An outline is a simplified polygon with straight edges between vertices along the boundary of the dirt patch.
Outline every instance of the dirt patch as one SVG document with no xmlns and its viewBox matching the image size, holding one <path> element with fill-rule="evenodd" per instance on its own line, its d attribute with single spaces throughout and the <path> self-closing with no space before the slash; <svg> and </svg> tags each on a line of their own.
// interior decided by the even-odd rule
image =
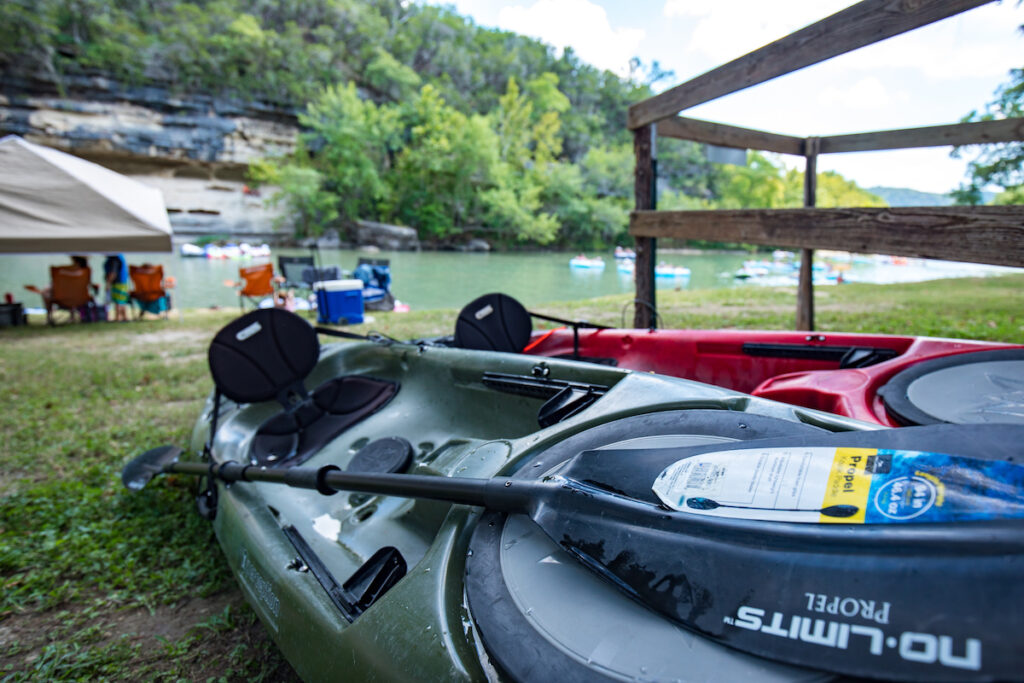
<svg viewBox="0 0 1024 683">
<path fill-rule="evenodd" d="M 177 640 L 185 636 L 190 629 L 214 616 L 223 612 L 225 608 L 230 606 L 236 610 L 241 608 L 243 603 L 237 594 L 224 594 L 206 599 L 192 599 L 175 606 L 161 606 L 152 612 L 142 608 L 116 613 L 104 622 L 104 630 L 108 631 L 111 639 L 124 635 L 139 639 L 162 637 L 170 641 Z"/>
<path fill-rule="evenodd" d="M 179 347 L 183 345 L 195 345 L 203 348 L 207 347 L 212 336 L 207 332 L 196 330 L 167 329 L 158 331 L 135 335 L 130 339 L 134 345 L 142 345 L 161 344 L 173 347 Z"/>
<path fill-rule="evenodd" d="M 194 598 L 173 606 L 160 606 L 152 611 L 142 608 L 110 611 L 89 619 L 75 618 L 80 610 L 70 605 L 61 610 L 11 615 L 0 623 L 0 676 L 26 674 L 29 678 L 46 646 L 72 643 L 74 647 L 99 651 L 116 643 L 135 648 L 135 655 L 122 663 L 125 670 L 146 671 L 146 677 L 192 680 L 246 680 L 253 677 L 286 682 L 300 681 L 236 590 L 205 598 Z M 86 628 L 92 634 L 84 643 L 80 639 Z"/>
<path fill-rule="evenodd" d="M 241 598 L 236 594 L 227 594 L 206 599 L 189 600 L 177 606 L 161 606 L 152 612 L 143 608 L 110 612 L 90 622 L 89 626 L 98 626 L 103 635 L 97 644 L 102 645 L 124 636 L 137 640 L 162 638 L 172 641 L 180 639 L 199 623 L 219 614 L 230 605 L 240 607 Z M 75 613 L 79 611 L 72 606 L 66 609 L 12 615 L 0 623 L 0 670 L 9 672 L 32 663 L 46 644 L 60 638 L 68 624 L 67 612 Z M 6 655 L 16 643 L 18 655 L 8 659 Z"/>
</svg>

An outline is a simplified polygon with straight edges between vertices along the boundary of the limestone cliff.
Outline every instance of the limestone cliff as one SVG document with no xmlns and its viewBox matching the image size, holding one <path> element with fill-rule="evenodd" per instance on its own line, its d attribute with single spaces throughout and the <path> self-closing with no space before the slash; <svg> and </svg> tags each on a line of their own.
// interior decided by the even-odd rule
<svg viewBox="0 0 1024 683">
<path fill-rule="evenodd" d="M 276 241 L 272 225 L 278 213 L 265 205 L 265 197 L 248 192 L 244 182 L 245 167 L 255 158 L 286 153 L 294 147 L 298 130 L 295 112 L 263 103 L 246 103 L 205 96 L 175 96 L 167 88 L 126 86 L 99 76 L 66 78 L 61 91 L 46 79 L 4 74 L 0 76 L 0 136 L 10 134 L 66 151 L 130 176 L 162 190 L 176 235 L 185 240 L 207 233 L 227 233 L 250 240 Z"/>
</svg>

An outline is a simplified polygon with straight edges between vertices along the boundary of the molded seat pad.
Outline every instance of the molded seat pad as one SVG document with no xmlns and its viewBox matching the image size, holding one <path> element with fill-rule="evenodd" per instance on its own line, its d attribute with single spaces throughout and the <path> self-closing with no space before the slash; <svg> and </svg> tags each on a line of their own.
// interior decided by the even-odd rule
<svg viewBox="0 0 1024 683">
<path fill-rule="evenodd" d="M 288 467 L 303 463 L 341 433 L 388 403 L 398 390 L 398 383 L 360 376 L 348 376 L 330 380 L 317 387 L 310 399 L 294 410 L 273 416 L 261 425 L 252 441 L 251 458 L 255 464 L 270 466 L 278 465 Z"/>
<path fill-rule="evenodd" d="M 277 399 L 286 404 L 285 395 L 292 388 L 304 396 L 302 381 L 312 370 L 319 358 L 319 344 L 314 328 L 299 316 L 280 309 L 261 309 L 249 313 L 228 324 L 214 338 L 210 346 L 208 357 L 211 374 L 216 385 L 224 396 L 239 403 L 249 403 Z"/>
</svg>

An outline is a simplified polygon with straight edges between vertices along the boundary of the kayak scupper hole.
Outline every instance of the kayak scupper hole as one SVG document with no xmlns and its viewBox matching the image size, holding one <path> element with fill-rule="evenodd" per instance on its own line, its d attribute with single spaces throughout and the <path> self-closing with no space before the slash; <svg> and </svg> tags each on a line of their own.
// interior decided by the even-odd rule
<svg viewBox="0 0 1024 683">
<path fill-rule="evenodd" d="M 352 443 L 349 447 L 349 451 L 353 454 L 360 450 L 369 443 L 369 439 L 365 437 L 359 439 Z"/>
<path fill-rule="evenodd" d="M 361 523 L 367 521 L 377 510 L 377 505 L 371 505 L 359 510 L 355 514 L 357 521 Z"/>
</svg>

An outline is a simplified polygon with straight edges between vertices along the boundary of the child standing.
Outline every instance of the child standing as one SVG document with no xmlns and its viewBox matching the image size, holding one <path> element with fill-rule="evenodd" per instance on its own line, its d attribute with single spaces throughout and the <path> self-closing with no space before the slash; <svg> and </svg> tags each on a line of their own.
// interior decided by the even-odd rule
<svg viewBox="0 0 1024 683">
<path fill-rule="evenodd" d="M 127 321 L 127 315 L 126 306 L 130 303 L 128 284 L 129 275 L 127 265 L 122 254 L 114 254 L 107 257 L 104 263 L 104 277 L 106 285 L 106 303 L 114 306 L 115 312 L 114 320 L 119 321 Z"/>
</svg>

